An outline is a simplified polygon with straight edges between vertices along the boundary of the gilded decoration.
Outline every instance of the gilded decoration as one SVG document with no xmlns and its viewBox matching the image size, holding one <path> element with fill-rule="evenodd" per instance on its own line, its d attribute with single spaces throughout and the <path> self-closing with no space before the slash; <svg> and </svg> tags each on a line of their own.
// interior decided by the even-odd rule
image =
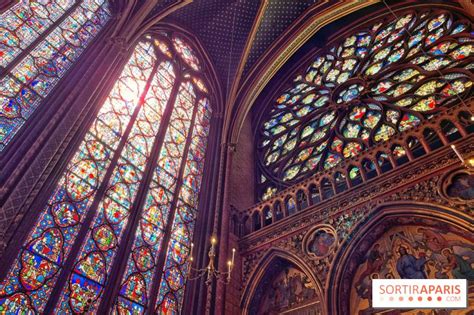
<svg viewBox="0 0 474 315">
<path fill-rule="evenodd" d="M 277 314 L 291 312 L 297 313 L 301 309 L 312 312 L 307 314 L 321 314 L 320 303 L 314 283 L 312 283 L 309 277 L 297 267 L 292 264 L 280 259 L 275 261 L 261 280 L 259 285 L 254 295 L 249 308 L 249 314 Z"/>
<path fill-rule="evenodd" d="M 326 225 L 319 225 L 310 230 L 305 236 L 303 240 L 303 250 L 307 255 L 313 259 L 320 259 L 325 257 L 331 254 L 335 250 L 338 241 L 336 233 L 332 226 Z"/>
<path fill-rule="evenodd" d="M 451 207 L 460 213 L 468 214 L 473 211 L 464 204 L 453 204 L 441 197 L 438 189 L 442 176 L 436 173 L 447 173 L 442 169 L 456 169 L 457 162 L 454 156 L 439 159 L 433 158 L 430 162 L 420 163 L 420 167 L 412 168 L 405 174 L 399 174 L 396 179 L 387 178 L 381 184 L 374 183 L 374 188 L 367 187 L 367 192 L 359 191 L 360 197 L 344 196 L 349 201 L 334 200 L 326 206 L 324 211 L 320 212 L 312 211 L 310 216 L 299 218 L 293 218 L 289 224 L 288 228 L 270 229 L 265 234 L 255 238 L 248 239 L 252 234 L 240 241 L 243 252 L 243 258 L 242 291 L 248 285 L 249 277 L 259 268 L 261 259 L 273 247 L 277 247 L 305 258 L 311 266 L 320 283 L 325 284 L 331 271 L 335 267 L 333 263 L 335 256 L 335 252 L 325 257 L 316 259 L 304 249 L 304 239 L 311 235 L 311 231 L 318 230 L 317 226 L 328 226 L 336 232 L 337 239 L 341 241 L 336 250 L 342 245 L 345 246 L 353 240 L 352 234 L 354 227 L 367 218 L 377 209 L 384 205 L 410 204 L 417 205 L 425 204 Z M 422 181 L 415 181 L 413 177 L 424 177 L 425 173 L 429 177 Z M 397 190 L 397 186 L 404 187 Z M 395 191 L 387 195 L 391 191 Z"/>
<path fill-rule="evenodd" d="M 440 180 L 438 188 L 441 196 L 449 202 L 461 206 L 465 206 L 469 207 L 474 208 L 474 170 L 463 167 L 452 171 L 447 174 Z"/>
<path fill-rule="evenodd" d="M 443 225 L 431 226 L 425 226 L 421 225 L 406 225 L 393 227 L 386 232 L 366 251 L 366 255 L 362 258 L 352 281 L 350 297 L 350 314 L 377 314 L 377 310 L 371 309 L 371 279 L 389 279 L 393 278 L 402 279 L 463 279 L 474 280 L 474 270 L 471 266 L 474 262 L 474 238 L 468 234 L 460 235 L 451 227 Z M 449 314 L 465 314 L 466 310 L 454 311 Z M 430 310 L 420 310 L 421 314 L 430 314 Z M 472 300 L 473 293 L 469 296 Z"/>
<path fill-rule="evenodd" d="M 372 205 L 384 202 L 401 201 L 409 201 L 424 202 L 453 207 L 467 213 L 474 213 L 472 207 L 468 207 L 464 202 L 455 204 L 440 196 L 438 189 L 440 177 L 450 170 L 458 168 L 460 163 L 450 148 L 446 147 L 432 154 L 428 158 L 424 158 L 411 164 L 409 168 L 404 168 L 396 172 L 389 173 L 366 184 L 358 189 L 354 189 L 326 201 L 321 202 L 301 211 L 301 213 L 284 222 L 284 226 L 277 229 L 270 226 L 241 238 L 241 246 L 246 251 L 269 243 L 275 239 L 298 232 L 307 227 L 320 223 L 327 223 L 333 226 L 331 222 L 339 216 L 347 216 L 354 222 L 358 216 L 357 209 L 363 207 L 369 203 Z M 460 152 L 464 154 L 474 151 L 474 138 L 468 138 L 459 148 Z M 337 229 L 339 239 L 344 239 L 345 235 Z M 426 179 L 422 181 L 416 179 L 422 177 Z M 371 212 L 367 208 L 367 213 Z"/>
<path fill-rule="evenodd" d="M 377 208 L 376 212 L 353 230 L 348 239 L 341 247 L 332 263 L 330 277 L 326 285 L 329 304 L 329 314 L 377 314 L 375 310 L 370 308 L 370 279 L 377 278 L 462 278 L 471 279 L 473 258 L 472 252 L 473 240 L 468 218 L 461 213 L 445 207 L 428 204 L 407 203 L 392 203 Z M 417 261 L 417 268 L 406 268 L 410 263 Z M 420 314 L 432 314 L 422 310 Z"/>
</svg>

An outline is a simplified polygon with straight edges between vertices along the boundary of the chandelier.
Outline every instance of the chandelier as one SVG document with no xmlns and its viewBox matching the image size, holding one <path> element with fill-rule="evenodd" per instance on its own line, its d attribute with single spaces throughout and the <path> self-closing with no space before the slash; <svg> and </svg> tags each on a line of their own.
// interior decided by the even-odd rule
<svg viewBox="0 0 474 315">
<path fill-rule="evenodd" d="M 234 262 L 236 249 L 232 248 L 232 259 L 227 261 L 227 271 L 221 271 L 216 268 L 214 262 L 216 254 L 216 250 L 217 238 L 212 235 L 211 240 L 211 246 L 208 252 L 208 256 L 209 260 L 208 264 L 205 268 L 199 269 L 193 268 L 192 265 L 194 260 L 193 255 L 194 245 L 195 244 L 191 243 L 191 248 L 190 253 L 187 260 L 188 267 L 186 277 L 187 280 L 195 280 L 203 277 L 207 278 L 205 282 L 207 286 L 211 285 L 214 279 L 221 282 L 225 284 L 229 284 L 231 280 L 231 274 L 234 266 Z"/>
</svg>

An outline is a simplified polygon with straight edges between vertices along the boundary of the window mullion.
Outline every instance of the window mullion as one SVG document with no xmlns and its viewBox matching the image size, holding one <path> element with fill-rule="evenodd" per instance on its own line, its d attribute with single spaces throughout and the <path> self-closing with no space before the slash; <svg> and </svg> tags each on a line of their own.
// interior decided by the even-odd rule
<svg viewBox="0 0 474 315">
<path fill-rule="evenodd" d="M 76 0 L 74 4 L 69 9 L 65 10 L 64 14 L 60 18 L 54 22 L 27 47 L 23 50 L 5 67 L 0 66 L 0 78 L 3 78 L 7 74 L 20 62 L 27 56 L 31 53 L 30 52 L 50 34 L 67 18 L 68 18 L 75 9 L 81 4 L 81 0 Z"/>
<path fill-rule="evenodd" d="M 117 165 L 132 129 L 133 126 L 144 102 L 145 96 L 150 86 L 150 80 L 148 80 L 129 121 L 123 135 L 110 163 L 103 179 L 97 190 L 97 192 L 79 231 L 78 235 L 70 252 L 61 270 L 56 284 L 45 307 L 45 313 L 53 313 L 54 309 L 61 294 L 63 288 L 76 262 L 76 258 L 87 235 L 87 233 L 94 217 L 95 217 L 99 203 L 103 199 L 111 178 Z M 153 70 L 149 77 L 149 78 L 153 78 Z"/>
<path fill-rule="evenodd" d="M 105 314 L 112 308 L 121 286 L 122 279 L 122 275 L 126 267 L 126 263 L 124 263 L 129 255 L 132 247 L 137 227 L 139 223 L 143 207 L 146 201 L 146 197 L 149 190 L 150 184 L 153 178 L 155 168 L 157 167 L 159 156 L 169 124 L 181 83 L 178 73 L 174 83 L 162 117 L 160 123 L 160 131 L 156 134 L 150 157 L 144 171 L 144 177 L 141 182 L 138 191 L 137 196 L 130 211 L 132 217 L 128 222 L 127 226 L 124 232 L 124 238 L 119 246 L 119 251 L 116 255 L 110 274 L 109 279 L 114 279 L 107 283 L 104 290 L 105 294 L 98 309 L 99 314 Z M 156 61 L 155 70 L 160 64 Z"/>
<path fill-rule="evenodd" d="M 199 105 L 199 95 L 196 96 L 194 106 L 188 134 L 186 140 L 186 142 L 181 160 L 179 172 L 178 171 L 176 186 L 173 195 L 168 216 L 165 221 L 166 225 L 163 238 L 162 245 L 155 268 L 156 272 L 150 293 L 150 297 L 147 309 L 146 310 L 146 314 L 154 314 L 155 306 L 163 273 L 163 269 L 171 237 L 173 224 L 176 213 L 177 204 L 183 180 L 183 176 L 186 162 L 190 146 L 192 139 L 195 122 Z"/>
</svg>

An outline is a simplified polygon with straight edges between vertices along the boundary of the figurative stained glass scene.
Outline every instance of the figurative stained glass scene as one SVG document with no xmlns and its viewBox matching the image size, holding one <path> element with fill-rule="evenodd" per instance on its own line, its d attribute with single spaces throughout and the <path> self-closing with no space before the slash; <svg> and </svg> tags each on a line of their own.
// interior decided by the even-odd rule
<svg viewBox="0 0 474 315">
<path fill-rule="evenodd" d="M 7 145 L 14 137 L 38 108 L 48 106 L 46 99 L 48 95 L 67 71 L 77 60 L 83 51 L 109 20 L 110 14 L 107 0 L 86 0 L 82 1 L 60 0 L 30 1 L 21 1 L 0 15 L 0 92 L 0 152 L 4 150 Z"/>
<path fill-rule="evenodd" d="M 407 0 L 393 1 L 239 0 L 0 0 L 0 315 L 72 314 L 155 315 L 203 314 L 294 315 L 474 314 L 474 237 L 471 226 L 474 213 L 474 26 L 470 0 Z M 390 281 L 377 300 L 375 279 Z M 400 293 L 394 279 L 407 282 Z"/>
<path fill-rule="evenodd" d="M 204 166 L 204 160 L 211 113 L 205 81 L 200 72 L 200 64 L 197 55 L 184 39 L 175 34 L 162 33 L 147 37 L 139 42 L 106 99 L 43 209 L 39 209 L 37 222 L 28 235 L 6 278 L 0 284 L 0 313 L 41 313 L 51 311 L 58 314 L 97 312 L 110 300 L 113 308 L 120 314 L 143 314 L 147 309 L 177 313 L 181 307 L 185 284 L 186 256 L 191 245 Z M 126 265 L 116 260 L 117 256 L 125 257 Z M 105 291 L 110 292 L 112 298 L 103 299 Z"/>
<path fill-rule="evenodd" d="M 317 52 L 311 64 L 305 68 L 289 83 L 290 87 L 277 97 L 262 120 L 260 127 L 258 152 L 260 176 L 259 184 L 260 198 L 266 200 L 278 191 L 314 174 L 337 166 L 344 160 L 352 158 L 373 145 L 387 140 L 396 134 L 418 126 L 424 120 L 440 112 L 469 95 L 473 85 L 472 64 L 469 57 L 472 53 L 471 23 L 447 11 L 420 11 L 407 11 L 397 19 L 391 14 L 383 21 L 352 30 L 325 50 Z M 358 170 L 354 168 L 350 175 L 355 178 Z"/>
</svg>

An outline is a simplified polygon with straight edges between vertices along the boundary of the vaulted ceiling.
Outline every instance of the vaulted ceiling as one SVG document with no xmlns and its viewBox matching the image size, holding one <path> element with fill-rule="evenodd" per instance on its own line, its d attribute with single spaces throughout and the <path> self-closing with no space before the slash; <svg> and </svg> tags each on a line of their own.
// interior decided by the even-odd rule
<svg viewBox="0 0 474 315">
<path fill-rule="evenodd" d="M 309 0 L 195 0 L 177 10 L 168 16 L 165 21 L 176 23 L 184 27 L 190 31 L 199 39 L 209 55 L 224 89 L 228 92 L 239 69 L 239 64 L 243 76 L 247 75 L 252 68 L 279 37 L 299 18 L 311 7 L 317 5 L 330 5 L 331 1 Z"/>
<path fill-rule="evenodd" d="M 257 0 L 195 0 L 169 16 L 170 19 L 174 19 L 194 34 L 200 41 L 209 54 L 211 61 L 214 65 L 223 88 L 229 87 L 231 78 L 233 77 L 238 66 L 239 61 L 258 11 L 261 2 Z"/>
</svg>

